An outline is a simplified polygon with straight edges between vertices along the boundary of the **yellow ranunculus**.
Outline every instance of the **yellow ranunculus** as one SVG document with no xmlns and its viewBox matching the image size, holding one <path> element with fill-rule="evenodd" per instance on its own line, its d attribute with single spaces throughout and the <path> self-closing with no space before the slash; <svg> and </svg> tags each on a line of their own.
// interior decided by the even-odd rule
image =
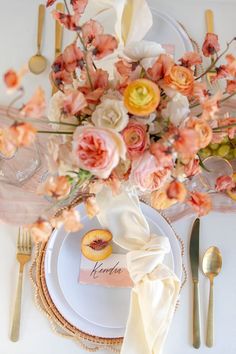
<svg viewBox="0 0 236 354">
<path fill-rule="evenodd" d="M 145 79 L 139 79 L 130 83 L 124 92 L 124 103 L 129 113 L 139 116 L 146 116 L 155 111 L 158 106 L 160 102 L 160 90 L 158 86 L 153 82 L 149 80 Z"/>
</svg>

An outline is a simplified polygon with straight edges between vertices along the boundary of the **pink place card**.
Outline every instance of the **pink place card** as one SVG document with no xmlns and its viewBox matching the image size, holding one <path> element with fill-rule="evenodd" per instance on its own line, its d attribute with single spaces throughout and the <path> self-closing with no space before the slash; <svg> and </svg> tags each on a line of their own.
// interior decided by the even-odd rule
<svg viewBox="0 0 236 354">
<path fill-rule="evenodd" d="M 112 254 L 110 257 L 102 261 L 96 262 L 91 261 L 86 258 L 82 255 L 81 258 L 79 278 L 79 283 L 83 284 L 98 285 L 107 287 L 128 288 L 132 287 L 133 283 L 129 275 L 126 263 L 126 255 L 122 254 Z"/>
</svg>

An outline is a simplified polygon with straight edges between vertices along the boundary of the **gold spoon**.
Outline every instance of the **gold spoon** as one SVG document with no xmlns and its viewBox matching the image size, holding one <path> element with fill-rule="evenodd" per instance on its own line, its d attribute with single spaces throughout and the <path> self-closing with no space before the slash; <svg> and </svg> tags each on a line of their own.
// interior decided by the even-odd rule
<svg viewBox="0 0 236 354">
<path fill-rule="evenodd" d="M 36 55 L 32 56 L 29 61 L 28 65 L 31 72 L 35 74 L 39 74 L 43 72 L 46 68 L 47 64 L 47 59 L 43 56 L 41 54 L 41 50 L 42 36 L 43 28 L 45 13 L 45 5 L 41 4 L 39 5 L 38 14 L 38 26 L 37 45 L 37 51 Z"/>
<path fill-rule="evenodd" d="M 213 287 L 214 277 L 215 277 L 220 273 L 222 266 L 222 256 L 220 250 L 216 247 L 213 246 L 208 249 L 205 254 L 203 258 L 202 266 L 204 274 L 209 278 L 210 282 L 210 286 L 209 303 L 208 307 L 207 328 L 206 344 L 209 348 L 213 346 Z"/>
</svg>

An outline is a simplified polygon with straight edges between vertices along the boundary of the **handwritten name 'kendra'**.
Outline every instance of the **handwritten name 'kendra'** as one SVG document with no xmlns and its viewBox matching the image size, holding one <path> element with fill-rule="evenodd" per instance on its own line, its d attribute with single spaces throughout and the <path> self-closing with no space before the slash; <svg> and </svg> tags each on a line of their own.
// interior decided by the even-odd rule
<svg viewBox="0 0 236 354">
<path fill-rule="evenodd" d="M 96 262 L 93 269 L 90 274 L 90 277 L 94 277 L 92 278 L 95 279 L 99 278 L 99 274 L 103 274 L 105 273 L 109 275 L 117 274 L 121 274 L 123 272 L 122 268 L 120 268 L 118 267 L 120 262 L 118 261 L 113 267 L 109 268 L 102 268 L 103 264 L 103 263 Z"/>
</svg>

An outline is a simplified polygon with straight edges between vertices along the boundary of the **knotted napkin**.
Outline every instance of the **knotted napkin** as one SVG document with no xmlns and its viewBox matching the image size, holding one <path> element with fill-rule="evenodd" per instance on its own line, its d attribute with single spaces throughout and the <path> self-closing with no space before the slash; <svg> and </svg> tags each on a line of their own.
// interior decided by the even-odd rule
<svg viewBox="0 0 236 354">
<path fill-rule="evenodd" d="M 120 246 L 128 250 L 127 257 L 127 265 L 129 272 L 134 284 L 131 294 L 130 308 L 121 354 L 158 354 L 162 353 L 163 346 L 172 320 L 180 288 L 180 282 L 176 275 L 163 262 L 165 255 L 170 252 L 170 245 L 167 237 L 150 234 L 149 226 L 141 210 L 139 200 L 134 190 L 124 191 L 117 196 L 113 196 L 111 191 L 105 186 L 102 191 L 97 195 L 97 202 L 101 212 L 97 216 L 102 227 L 109 229 L 113 235 L 113 241 Z"/>
</svg>

